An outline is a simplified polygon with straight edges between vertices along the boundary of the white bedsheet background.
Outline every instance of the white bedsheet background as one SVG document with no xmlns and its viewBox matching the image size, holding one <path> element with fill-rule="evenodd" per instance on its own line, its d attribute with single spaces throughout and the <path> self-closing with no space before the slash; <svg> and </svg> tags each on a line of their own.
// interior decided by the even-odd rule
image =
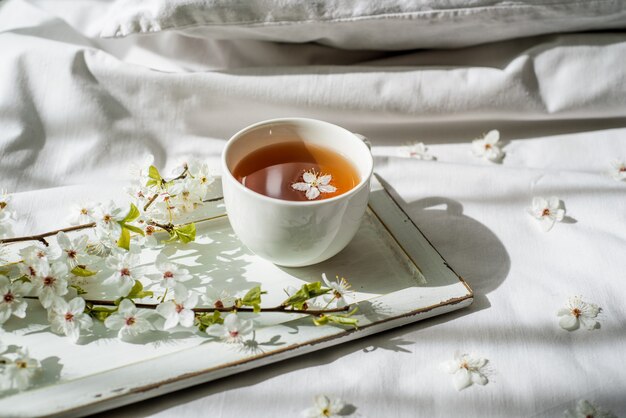
<svg viewBox="0 0 626 418">
<path fill-rule="evenodd" d="M 102 41 L 93 37 L 107 3 L 10 0 L 0 3 L 0 187 L 16 193 L 16 205 L 24 210 L 16 233 L 61 227 L 58 211 L 73 202 L 54 199 L 56 188 L 79 199 L 125 180 L 127 165 L 152 152 L 158 165 L 170 167 L 192 155 L 204 158 L 216 166 L 225 139 L 248 124 L 271 117 L 302 116 L 324 119 L 368 136 L 373 141 L 377 172 L 394 190 L 404 207 L 449 262 L 474 288 L 477 300 L 470 309 L 400 329 L 117 410 L 108 416 L 296 416 L 319 393 L 335 394 L 355 406 L 360 416 L 559 416 L 581 398 L 592 400 L 621 416 L 626 415 L 626 185 L 606 176 L 611 159 L 626 158 L 626 32 L 554 35 L 457 50 L 408 52 L 342 51 L 316 45 L 284 45 L 255 42 L 202 41 L 171 34 Z M 451 358 L 456 350 L 471 351 L 489 358 L 494 372 L 490 384 L 457 392 L 437 364 Z M 556 312 L 570 296 L 579 294 L 603 307 L 600 330 L 568 333 L 558 327 Z M 534 195 L 554 195 L 564 200 L 571 220 L 544 234 L 524 210 Z M 495 127 L 507 142 L 506 157 L 501 165 L 484 162 L 470 155 L 470 140 Z M 413 141 L 426 142 L 438 161 L 426 162 L 398 157 L 400 146 Z M 47 214 L 39 208 L 55 207 Z"/>
</svg>

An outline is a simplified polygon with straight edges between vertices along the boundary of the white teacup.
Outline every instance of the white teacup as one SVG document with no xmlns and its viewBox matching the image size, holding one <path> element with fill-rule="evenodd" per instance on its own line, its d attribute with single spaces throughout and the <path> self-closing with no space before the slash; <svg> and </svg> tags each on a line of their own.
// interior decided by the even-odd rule
<svg viewBox="0 0 626 418">
<path fill-rule="evenodd" d="M 364 138 L 338 126 L 318 120 L 301 118 L 286 118 L 259 122 L 238 132 L 228 141 L 222 155 L 222 184 L 227 213 L 231 224 L 239 239 L 254 253 L 278 265 L 290 267 L 297 267 L 315 264 L 330 258 L 346 247 L 356 233 L 368 203 L 370 179 L 373 171 L 373 158 Z M 352 162 L 361 180 L 354 188 L 340 195 L 328 199 L 307 201 L 291 201 L 272 198 L 253 191 L 243 186 L 232 174 L 233 169 L 246 156 L 260 147 L 297 140 L 325 147 L 340 154 Z"/>
</svg>

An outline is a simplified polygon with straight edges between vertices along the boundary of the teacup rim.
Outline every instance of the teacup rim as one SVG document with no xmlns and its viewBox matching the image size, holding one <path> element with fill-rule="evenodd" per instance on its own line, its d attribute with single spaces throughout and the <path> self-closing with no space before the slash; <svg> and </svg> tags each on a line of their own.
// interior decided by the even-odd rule
<svg viewBox="0 0 626 418">
<path fill-rule="evenodd" d="M 314 206 L 331 203 L 340 200 L 345 199 L 358 192 L 370 181 L 374 169 L 373 156 L 367 144 L 353 132 L 338 125 L 318 119 L 299 117 L 284 117 L 265 120 L 249 125 L 232 135 L 228 140 L 222 152 L 221 158 L 222 166 L 222 176 L 227 176 L 230 181 L 235 183 L 235 187 L 250 195 L 265 201 L 290 206 L 299 206 L 303 207 Z M 241 136 L 248 131 L 264 125 L 279 123 L 302 122 L 300 121 L 322 124 L 333 127 L 348 133 L 356 139 L 363 147 L 367 148 L 370 157 L 368 161 L 369 167 L 367 176 L 363 176 L 358 184 L 345 193 L 328 199 L 305 201 L 291 201 L 267 196 L 247 188 L 238 181 L 233 175 L 228 167 L 226 160 L 226 156 L 230 147 L 234 141 L 233 140 Z"/>
</svg>

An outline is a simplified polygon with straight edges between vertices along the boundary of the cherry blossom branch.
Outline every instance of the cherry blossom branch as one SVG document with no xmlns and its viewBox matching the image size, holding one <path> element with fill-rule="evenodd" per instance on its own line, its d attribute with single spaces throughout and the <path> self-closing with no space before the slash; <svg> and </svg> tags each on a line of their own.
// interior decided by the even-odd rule
<svg viewBox="0 0 626 418">
<path fill-rule="evenodd" d="M 261 308 L 255 312 L 263 312 L 287 313 L 292 314 L 306 314 L 316 316 L 328 313 L 346 312 L 350 310 L 350 305 L 344 307 L 338 308 L 315 310 L 293 309 L 281 305 L 281 306 L 266 308 Z M 230 312 L 234 311 L 255 313 L 254 308 L 240 307 L 230 306 L 232 307 L 212 308 L 193 308 L 192 310 L 196 313 L 226 312 Z M 116 301 L 112 300 L 100 300 L 84 299 L 86 303 L 103 306 L 117 306 Z M 136 308 L 145 309 L 156 309 L 159 304 L 134 303 Z M 23 296 L 24 299 L 39 299 L 35 296 Z"/>
<path fill-rule="evenodd" d="M 178 176 L 177 177 L 170 180 L 161 179 L 161 184 L 164 185 L 164 184 L 178 180 L 183 179 L 187 176 L 188 172 L 188 166 L 185 165 L 185 167 L 182 173 Z M 156 199 L 158 197 L 159 193 L 155 193 L 143 207 L 144 213 Z"/>
<path fill-rule="evenodd" d="M 39 241 L 48 246 L 48 244 L 44 237 L 54 236 L 60 232 L 69 232 L 91 228 L 95 227 L 96 223 L 92 221 L 91 223 L 83 224 L 55 230 L 39 234 L 1 239 L 0 244 L 4 244 L 28 241 Z M 224 198 L 220 196 L 218 197 L 205 200 L 202 203 L 207 203 L 219 201 Z M 218 215 L 218 216 L 202 219 L 195 222 L 202 222 L 225 216 L 223 215 Z M 155 223 L 153 225 L 163 228 L 163 227 Z M 194 222 L 180 224 L 182 225 L 186 225 Z M 169 226 L 169 231 L 175 226 Z M 168 231 L 167 227 L 162 229 Z"/>
</svg>

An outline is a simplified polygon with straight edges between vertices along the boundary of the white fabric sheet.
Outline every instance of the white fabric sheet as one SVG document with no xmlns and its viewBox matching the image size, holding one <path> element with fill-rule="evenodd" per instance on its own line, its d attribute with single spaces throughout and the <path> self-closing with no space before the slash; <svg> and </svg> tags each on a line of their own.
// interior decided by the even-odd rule
<svg viewBox="0 0 626 418">
<path fill-rule="evenodd" d="M 399 54 L 337 51 L 322 46 L 265 44 L 257 42 L 201 42 L 171 34 L 152 39 L 97 40 L 93 31 L 108 5 L 101 2 L 29 2 L 11 0 L 0 3 L 0 186 L 12 192 L 21 217 L 15 233 L 35 232 L 63 226 L 62 210 L 74 202 L 54 199 L 60 190 L 78 200 L 107 196 L 127 179 L 126 167 L 146 153 L 155 153 L 157 165 L 170 167 L 193 154 L 216 166 L 226 138 L 247 124 L 272 117 L 303 116 L 327 120 L 368 136 L 374 144 L 376 169 L 420 228 L 475 291 L 476 301 L 469 309 L 124 408 L 105 416 L 193 417 L 198 416 L 297 416 L 319 392 L 338 396 L 355 406 L 360 417 L 468 416 L 558 416 L 580 399 L 589 399 L 621 416 L 626 415 L 626 256 L 626 185 L 606 175 L 611 159 L 626 158 L 626 33 L 615 32 L 548 36 L 452 51 L 416 51 Z M 489 359 L 493 372 L 488 385 L 457 392 L 438 364 L 452 358 L 456 350 L 475 352 Z M 602 306 L 600 330 L 567 332 L 558 327 L 556 313 L 573 294 Z M 554 195 L 566 202 L 568 220 L 545 234 L 524 211 L 534 195 Z M 470 140 L 491 129 L 499 129 L 506 144 L 503 164 L 488 163 L 470 155 Z M 424 141 L 438 160 L 426 162 L 400 156 L 403 143 Z"/>
</svg>

